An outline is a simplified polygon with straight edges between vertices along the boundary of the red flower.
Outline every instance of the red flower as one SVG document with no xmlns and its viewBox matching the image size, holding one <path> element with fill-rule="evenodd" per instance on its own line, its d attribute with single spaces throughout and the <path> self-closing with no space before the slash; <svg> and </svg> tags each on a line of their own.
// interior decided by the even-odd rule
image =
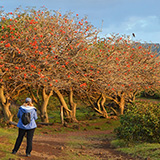
<svg viewBox="0 0 160 160">
<path fill-rule="evenodd" d="M 80 85 L 80 87 L 87 86 L 86 83 L 84 83 Z"/>
<path fill-rule="evenodd" d="M 10 47 L 11 46 L 9 42 L 8 44 L 5 45 L 5 47 Z"/>
<path fill-rule="evenodd" d="M 19 69 L 19 67 L 15 66 L 15 69 Z"/>
</svg>

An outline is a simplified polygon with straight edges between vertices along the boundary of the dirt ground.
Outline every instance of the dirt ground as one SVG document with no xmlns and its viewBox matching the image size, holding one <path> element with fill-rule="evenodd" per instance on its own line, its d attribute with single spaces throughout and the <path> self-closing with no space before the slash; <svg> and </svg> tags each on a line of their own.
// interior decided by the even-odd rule
<svg viewBox="0 0 160 160">
<path fill-rule="evenodd" d="M 31 154 L 31 157 L 25 157 L 25 145 L 26 147 L 25 141 L 24 141 L 22 146 L 18 152 L 17 154 L 20 158 L 18 159 L 23 160 L 29 160 L 27 159 L 34 160 L 71 160 L 74 158 L 69 158 L 67 154 L 71 153 L 76 155 L 78 160 L 85 160 L 84 158 L 86 155 L 90 157 L 91 157 L 92 160 L 137 160 L 140 158 L 134 158 L 129 155 L 120 152 L 111 146 L 110 141 L 110 140 L 106 138 L 105 140 L 103 139 L 96 138 L 95 139 L 96 135 L 105 134 L 111 134 L 112 131 L 102 131 L 96 130 L 94 131 L 82 131 L 68 132 L 64 134 L 60 133 L 59 133 L 52 135 L 49 134 L 44 132 L 42 135 L 36 135 L 34 136 L 33 145 L 33 150 Z M 70 136 L 77 137 L 83 137 L 90 147 L 86 147 L 86 145 L 74 148 L 67 145 L 70 140 Z"/>
</svg>

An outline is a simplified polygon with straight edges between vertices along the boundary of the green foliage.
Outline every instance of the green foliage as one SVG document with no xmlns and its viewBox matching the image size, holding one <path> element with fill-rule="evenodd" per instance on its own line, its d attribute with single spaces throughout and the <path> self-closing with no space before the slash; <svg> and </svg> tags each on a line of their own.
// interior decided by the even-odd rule
<svg viewBox="0 0 160 160">
<path fill-rule="evenodd" d="M 159 99 L 160 97 L 160 91 L 153 91 L 151 90 L 147 92 L 146 91 L 142 91 L 140 94 L 140 97 L 144 97 L 149 98 Z"/>
<path fill-rule="evenodd" d="M 115 127 L 115 132 L 118 138 L 130 142 L 140 141 L 149 142 L 160 142 L 160 105 L 148 104 L 137 103 L 137 104 L 129 106 L 124 116 L 123 114 L 120 119 L 120 126 L 116 128 Z"/>
</svg>

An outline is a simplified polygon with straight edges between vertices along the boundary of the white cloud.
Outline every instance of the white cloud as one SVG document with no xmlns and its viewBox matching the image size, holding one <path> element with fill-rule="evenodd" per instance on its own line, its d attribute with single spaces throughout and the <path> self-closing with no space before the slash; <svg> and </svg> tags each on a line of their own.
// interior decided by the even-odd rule
<svg viewBox="0 0 160 160">
<path fill-rule="evenodd" d="M 119 25 L 112 24 L 107 27 L 102 29 L 102 33 L 99 34 L 99 36 L 104 36 L 111 33 L 119 33 L 121 34 L 132 35 L 130 34 L 135 33 L 138 40 L 147 41 L 157 42 L 159 41 L 160 43 L 160 17 L 156 16 L 138 17 L 132 16 L 134 17 L 130 17 L 126 20 L 120 23 L 119 24 Z"/>
<path fill-rule="evenodd" d="M 126 28 L 126 31 L 133 31 L 131 30 L 143 31 L 154 32 L 158 30 L 160 30 L 160 26 L 159 17 L 155 16 L 150 16 L 146 17 L 130 17 L 126 22 L 122 23 L 122 26 Z"/>
</svg>

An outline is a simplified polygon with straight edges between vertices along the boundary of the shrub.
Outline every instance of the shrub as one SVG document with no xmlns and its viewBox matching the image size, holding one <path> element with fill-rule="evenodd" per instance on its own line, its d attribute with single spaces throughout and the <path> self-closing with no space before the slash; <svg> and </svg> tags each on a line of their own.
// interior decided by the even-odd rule
<svg viewBox="0 0 160 160">
<path fill-rule="evenodd" d="M 145 92 L 147 91 L 143 91 L 140 93 L 140 97 L 151 98 L 155 99 L 159 99 L 160 97 L 160 91 L 153 91 L 151 90 L 149 91 Z"/>
<path fill-rule="evenodd" d="M 115 127 L 115 132 L 118 138 L 130 142 L 140 141 L 149 142 L 160 142 L 160 105 L 146 104 L 138 103 L 132 106 L 130 105 L 124 115 L 121 116 L 120 121 L 120 126 L 116 128 Z"/>
</svg>

